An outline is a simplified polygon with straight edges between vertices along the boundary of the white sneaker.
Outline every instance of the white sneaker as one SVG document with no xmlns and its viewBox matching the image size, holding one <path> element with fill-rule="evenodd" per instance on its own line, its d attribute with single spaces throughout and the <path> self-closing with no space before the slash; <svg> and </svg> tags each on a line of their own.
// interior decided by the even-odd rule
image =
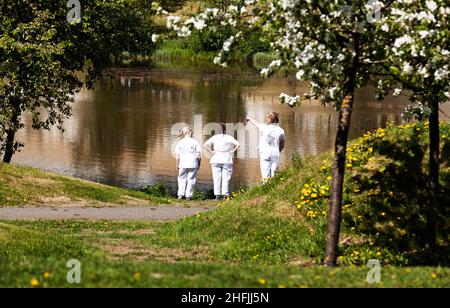
<svg viewBox="0 0 450 308">
<path fill-rule="evenodd" d="M 178 200 L 182 200 L 183 198 L 183 196 L 178 196 Z"/>
</svg>

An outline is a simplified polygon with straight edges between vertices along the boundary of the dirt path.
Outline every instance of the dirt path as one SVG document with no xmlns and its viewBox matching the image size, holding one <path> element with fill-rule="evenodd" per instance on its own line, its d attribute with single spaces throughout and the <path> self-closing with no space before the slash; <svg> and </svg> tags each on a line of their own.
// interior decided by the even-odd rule
<svg viewBox="0 0 450 308">
<path fill-rule="evenodd" d="M 45 219 L 52 220 L 66 220 L 70 219 L 79 220 L 103 220 L 126 221 L 161 221 L 174 220 L 193 215 L 202 212 L 214 209 L 214 207 L 200 206 L 189 206 L 162 205 L 151 207 L 99 207 L 101 208 L 89 207 L 72 206 L 59 207 L 0 207 L 0 219 L 27 220 Z"/>
</svg>

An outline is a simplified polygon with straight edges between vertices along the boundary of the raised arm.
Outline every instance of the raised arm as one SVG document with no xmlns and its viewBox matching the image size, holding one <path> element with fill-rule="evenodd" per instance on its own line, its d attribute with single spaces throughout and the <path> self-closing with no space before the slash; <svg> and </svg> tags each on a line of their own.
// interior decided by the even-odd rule
<svg viewBox="0 0 450 308">
<path fill-rule="evenodd" d="M 254 119 L 250 117 L 247 117 L 247 121 L 254 125 L 258 130 L 259 128 L 259 123 Z"/>
</svg>

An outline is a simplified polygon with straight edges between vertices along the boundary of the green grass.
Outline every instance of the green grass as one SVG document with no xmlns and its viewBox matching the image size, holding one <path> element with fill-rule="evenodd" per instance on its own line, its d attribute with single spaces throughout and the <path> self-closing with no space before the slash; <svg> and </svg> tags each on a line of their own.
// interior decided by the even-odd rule
<svg viewBox="0 0 450 308">
<path fill-rule="evenodd" d="M 303 178 L 307 178 L 317 173 L 316 165 L 322 161 L 320 157 L 307 157 L 303 162 L 301 168 L 297 167 L 287 170 L 282 174 L 286 178 L 280 177 L 268 185 L 260 186 L 239 194 L 236 199 L 223 204 L 216 210 L 178 221 L 165 224 L 158 234 L 159 240 L 168 246 L 190 249 L 206 246 L 210 248 L 211 256 L 214 260 L 224 260 L 249 264 L 316 264 L 321 262 L 325 240 L 324 228 L 317 228 L 303 217 L 292 204 L 295 196 L 294 192 L 300 189 Z"/>
<path fill-rule="evenodd" d="M 206 62 L 211 63 L 215 56 L 217 56 L 217 52 L 203 52 L 205 51 L 197 52 L 190 48 L 183 39 L 173 39 L 165 42 L 158 48 L 152 56 L 152 60 L 160 62 L 169 61 L 189 61 L 192 65 L 192 62 L 199 62 L 200 64 Z"/>
<path fill-rule="evenodd" d="M 10 206 L 27 205 L 49 205 L 63 203 L 72 203 L 105 204 L 140 205 L 170 203 L 174 201 L 170 198 L 161 198 L 135 191 L 103 185 L 73 178 L 54 174 L 33 168 L 0 163 L 0 205 Z"/>
<path fill-rule="evenodd" d="M 167 224 L 158 233 L 160 241 L 169 246 L 190 249 L 197 247 L 209 247 L 212 259 L 247 264 L 317 264 L 323 262 L 328 210 L 332 157 L 329 152 L 315 157 L 297 158 L 289 167 L 268 183 L 235 195 L 235 199 L 225 203 L 217 210 Z M 424 123 L 376 131 L 352 142 L 349 147 L 349 157 L 345 182 L 343 219 L 339 263 L 349 265 L 365 265 L 369 259 L 380 259 L 384 264 L 401 265 L 418 265 L 426 263 L 425 236 L 424 221 L 426 216 L 428 192 L 427 183 L 428 149 L 427 140 L 428 130 Z M 450 204 L 450 125 L 441 125 L 442 140 L 441 193 L 441 204 Z M 450 240 L 448 208 L 441 208 L 438 227 L 439 261 L 441 265 L 449 265 L 448 253 Z"/>
<path fill-rule="evenodd" d="M 244 191 L 234 193 L 234 199 L 220 204 L 218 209 L 173 222 L 157 223 L 140 222 L 28 221 L 9 221 L 0 225 L 0 286 L 28 286 L 34 277 L 41 286 L 65 286 L 65 264 L 68 258 L 79 258 L 84 267 L 83 286 L 228 287 L 277 287 L 281 285 L 291 287 L 307 286 L 312 287 L 448 287 L 450 283 L 450 271 L 448 259 L 449 228 L 447 208 L 442 208 L 439 217 L 439 229 L 440 267 L 420 267 L 424 262 L 423 230 L 428 190 L 426 185 L 428 160 L 427 127 L 424 122 L 374 131 L 350 143 L 345 184 L 343 219 L 338 268 L 328 269 L 322 267 L 325 239 L 331 156 L 329 152 L 315 157 L 295 158 L 290 166 L 269 182 Z M 448 204 L 450 193 L 450 125 L 441 124 L 442 141 L 441 198 L 442 204 Z M 382 285 L 371 285 L 366 282 L 367 269 L 365 265 L 369 259 L 379 259 L 382 265 Z M 46 280 L 43 275 L 46 271 L 52 273 Z"/>
<path fill-rule="evenodd" d="M 111 258 L 111 252 L 102 248 L 101 241 L 107 239 L 114 239 L 124 241 L 156 243 L 157 236 L 149 236 L 138 232 L 152 228 L 159 229 L 165 224 L 155 223 L 124 223 L 49 221 L 19 222 L 11 221 L 7 223 L 0 223 L 0 287 L 31 287 L 31 281 L 38 282 L 37 287 L 445 287 L 449 285 L 450 272 L 449 268 L 429 267 L 400 268 L 388 267 L 381 269 L 381 284 L 369 284 L 366 280 L 368 269 L 363 267 L 347 267 L 333 268 L 254 264 L 250 265 L 220 261 L 208 261 L 195 259 L 173 262 L 155 259 L 135 260 L 136 256 L 129 256 L 118 259 Z M 81 285 L 71 285 L 66 280 L 68 269 L 66 265 L 69 259 L 78 259 L 81 263 Z"/>
<path fill-rule="evenodd" d="M 275 53 L 271 52 L 259 52 L 253 55 L 253 66 L 256 68 L 260 69 L 264 67 L 266 67 L 273 61 L 277 59 L 277 57 Z"/>
</svg>

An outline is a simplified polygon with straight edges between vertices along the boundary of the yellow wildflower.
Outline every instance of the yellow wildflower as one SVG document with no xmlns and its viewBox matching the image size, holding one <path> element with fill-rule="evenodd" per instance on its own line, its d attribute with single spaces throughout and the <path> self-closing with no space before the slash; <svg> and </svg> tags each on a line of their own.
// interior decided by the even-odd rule
<svg viewBox="0 0 450 308">
<path fill-rule="evenodd" d="M 33 287 L 35 287 L 39 286 L 39 281 L 35 278 L 34 278 L 30 281 L 30 285 Z"/>
</svg>

